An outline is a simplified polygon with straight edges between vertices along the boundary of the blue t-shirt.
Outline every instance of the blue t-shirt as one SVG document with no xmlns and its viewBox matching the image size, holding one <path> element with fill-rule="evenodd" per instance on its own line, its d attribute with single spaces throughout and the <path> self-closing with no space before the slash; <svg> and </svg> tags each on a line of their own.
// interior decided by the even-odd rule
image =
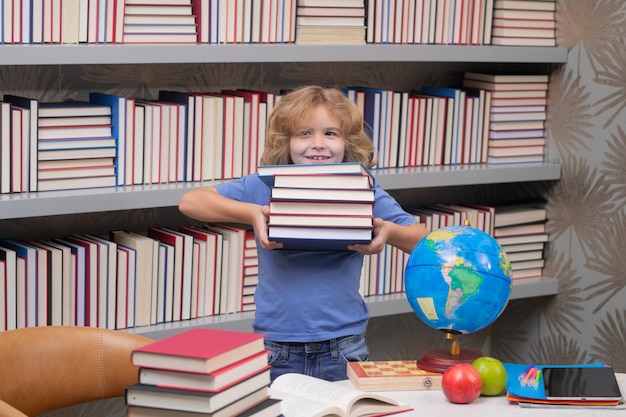
<svg viewBox="0 0 626 417">
<path fill-rule="evenodd" d="M 364 254 L 351 251 L 302 251 L 265 250 L 258 245 L 258 269 L 259 279 L 255 294 L 256 311 L 253 326 L 256 332 L 265 334 L 267 339 L 278 342 L 309 342 L 322 341 L 343 336 L 365 334 L 369 313 L 365 303 L 359 292 L 360 278 Z M 270 198 L 270 188 L 255 174 L 217 185 L 216 189 L 222 195 L 231 199 L 268 206 Z M 375 193 L 374 216 L 402 225 L 410 225 L 416 222 L 412 215 L 405 212 L 395 200 L 380 187 L 376 185 Z"/>
</svg>

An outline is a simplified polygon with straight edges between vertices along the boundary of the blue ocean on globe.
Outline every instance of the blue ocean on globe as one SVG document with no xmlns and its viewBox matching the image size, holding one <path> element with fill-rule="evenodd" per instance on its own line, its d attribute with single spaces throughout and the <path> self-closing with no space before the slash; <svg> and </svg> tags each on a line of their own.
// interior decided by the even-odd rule
<svg viewBox="0 0 626 417">
<path fill-rule="evenodd" d="M 411 253 L 405 269 L 405 290 L 410 306 L 420 319 L 434 329 L 461 334 L 476 332 L 488 326 L 495 321 L 505 308 L 509 300 L 512 282 L 510 276 L 510 263 L 506 254 L 496 240 L 487 233 L 469 226 L 449 226 L 431 232 L 418 243 Z"/>
</svg>

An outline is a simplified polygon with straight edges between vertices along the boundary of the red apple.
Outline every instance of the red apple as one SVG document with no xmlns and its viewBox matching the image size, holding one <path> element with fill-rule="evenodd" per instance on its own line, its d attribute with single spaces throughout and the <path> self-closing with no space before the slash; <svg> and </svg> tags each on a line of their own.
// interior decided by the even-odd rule
<svg viewBox="0 0 626 417">
<path fill-rule="evenodd" d="M 448 367 L 443 374 L 442 381 L 442 389 L 445 396 L 450 402 L 460 404 L 467 404 L 472 402 L 480 395 L 482 388 L 482 381 L 479 373 L 470 363 L 460 363 Z"/>
<path fill-rule="evenodd" d="M 505 390 L 507 382 L 507 372 L 501 361 L 495 358 L 488 356 L 483 356 L 474 360 L 472 364 L 478 371 L 481 377 L 482 383 L 482 389 L 481 394 L 484 396 L 496 396 L 501 394 Z"/>
</svg>

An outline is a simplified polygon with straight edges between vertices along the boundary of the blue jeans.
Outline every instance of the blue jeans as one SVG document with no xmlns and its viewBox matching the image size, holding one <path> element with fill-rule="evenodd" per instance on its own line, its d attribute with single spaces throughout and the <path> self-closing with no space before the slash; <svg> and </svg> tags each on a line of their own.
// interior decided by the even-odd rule
<svg viewBox="0 0 626 417">
<path fill-rule="evenodd" d="M 269 362 L 271 366 L 270 377 L 272 381 L 277 377 L 285 373 L 300 373 L 331 381 L 347 380 L 347 361 L 367 361 L 369 353 L 364 335 L 351 335 L 320 342 L 301 343 L 297 342 L 277 342 L 265 340 L 265 346 L 269 352 Z"/>
</svg>

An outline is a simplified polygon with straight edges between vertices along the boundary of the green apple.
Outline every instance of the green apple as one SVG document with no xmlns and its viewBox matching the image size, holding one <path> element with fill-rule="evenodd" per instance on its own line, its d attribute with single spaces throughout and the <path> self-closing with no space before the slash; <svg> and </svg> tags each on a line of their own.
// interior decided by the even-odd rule
<svg viewBox="0 0 626 417">
<path fill-rule="evenodd" d="M 507 373 L 501 361 L 495 358 L 488 356 L 483 356 L 476 359 L 472 362 L 472 366 L 477 369 L 481 377 L 482 383 L 482 388 L 481 395 L 486 396 L 496 396 L 501 394 L 506 387 L 507 381 Z"/>
</svg>

